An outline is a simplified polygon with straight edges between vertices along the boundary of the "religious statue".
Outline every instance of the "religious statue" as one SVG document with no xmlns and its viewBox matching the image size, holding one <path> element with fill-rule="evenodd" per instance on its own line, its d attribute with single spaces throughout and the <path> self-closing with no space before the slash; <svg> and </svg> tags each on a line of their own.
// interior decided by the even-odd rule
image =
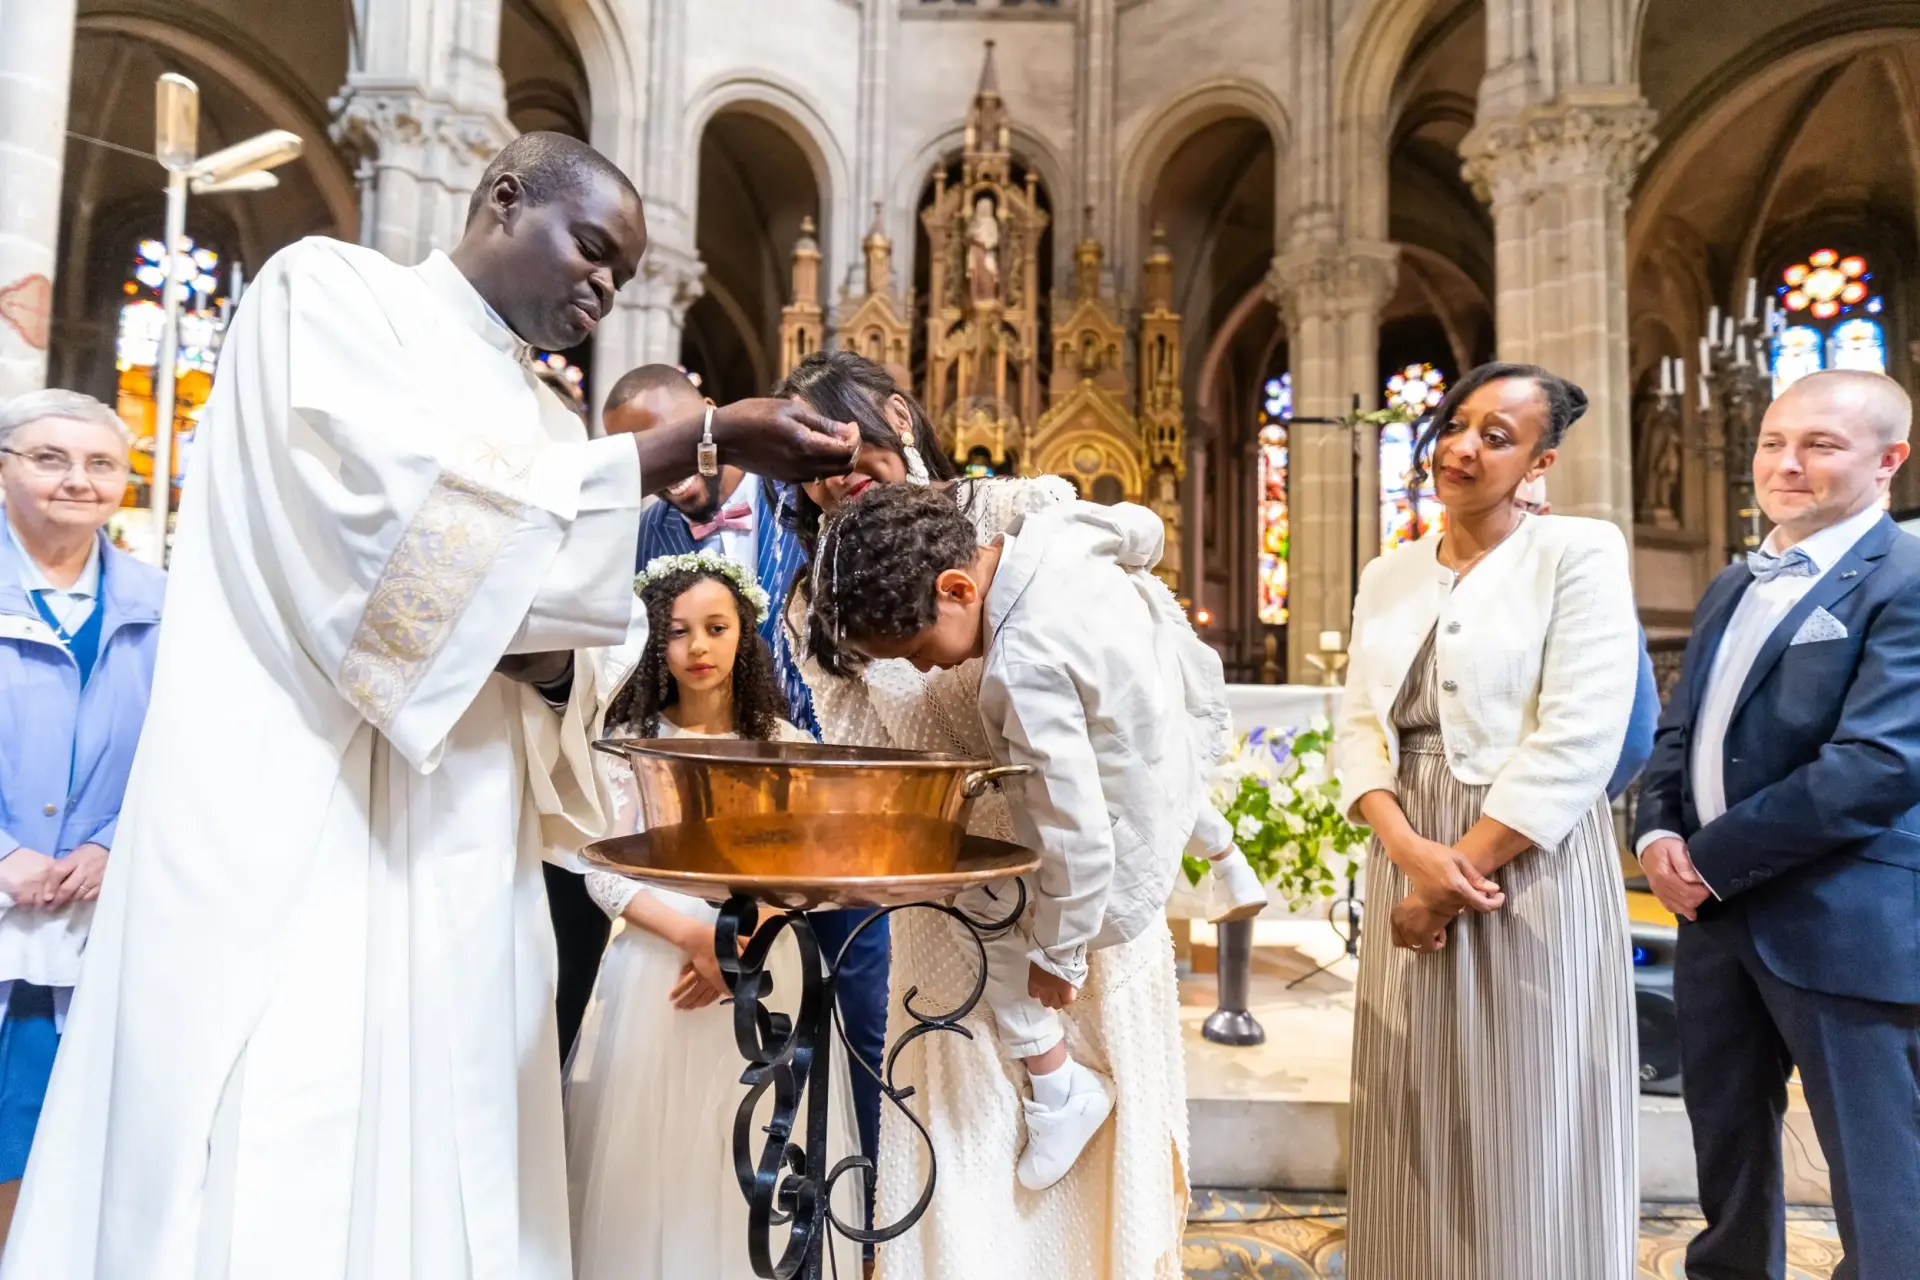
<svg viewBox="0 0 1920 1280">
<path fill-rule="evenodd" d="M 1656 400 L 1646 405 L 1641 418 L 1640 447 L 1636 463 L 1637 516 L 1644 523 L 1668 528 L 1679 527 L 1683 463 L 1678 403 L 1666 404 Z"/>
<path fill-rule="evenodd" d="M 971 300 L 975 303 L 997 302 L 1000 297 L 1000 277 L 998 251 L 1000 236 L 998 221 L 992 200 L 983 195 L 976 201 L 974 214 L 968 227 L 968 274 Z"/>
</svg>

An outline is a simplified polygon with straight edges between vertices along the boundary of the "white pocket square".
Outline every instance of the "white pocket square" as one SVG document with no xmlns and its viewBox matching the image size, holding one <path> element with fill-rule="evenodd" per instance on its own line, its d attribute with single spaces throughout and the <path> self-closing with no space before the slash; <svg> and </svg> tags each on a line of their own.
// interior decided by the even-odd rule
<svg viewBox="0 0 1920 1280">
<path fill-rule="evenodd" d="M 1804 621 L 1790 642 L 1790 647 L 1806 644 L 1846 638 L 1849 633 L 1842 623 L 1822 607 L 1817 607 Z"/>
</svg>

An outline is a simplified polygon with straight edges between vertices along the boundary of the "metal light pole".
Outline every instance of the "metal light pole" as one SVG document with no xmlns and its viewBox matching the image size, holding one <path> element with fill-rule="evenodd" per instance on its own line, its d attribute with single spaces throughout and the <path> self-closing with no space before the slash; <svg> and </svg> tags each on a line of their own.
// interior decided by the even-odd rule
<svg viewBox="0 0 1920 1280">
<path fill-rule="evenodd" d="M 278 184 L 269 170 L 299 157 L 303 144 L 299 136 L 284 130 L 268 131 L 198 160 L 198 88 L 192 80 L 175 73 L 163 73 L 156 83 L 156 157 L 168 173 L 162 301 L 163 325 L 153 387 L 156 411 L 150 505 L 154 522 L 154 537 L 150 557 L 155 565 L 165 565 L 173 468 L 172 449 L 175 411 L 180 318 L 184 283 L 180 277 L 188 195 L 263 190 Z"/>
</svg>

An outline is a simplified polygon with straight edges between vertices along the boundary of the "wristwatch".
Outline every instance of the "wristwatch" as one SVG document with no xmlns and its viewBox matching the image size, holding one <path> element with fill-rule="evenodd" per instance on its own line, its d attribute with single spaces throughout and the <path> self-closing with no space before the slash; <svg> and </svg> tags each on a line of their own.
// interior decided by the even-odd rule
<svg viewBox="0 0 1920 1280">
<path fill-rule="evenodd" d="M 698 445 L 696 457 L 697 470 L 700 475 L 708 477 L 718 476 L 719 471 L 717 447 L 712 434 L 712 424 L 715 408 L 711 404 L 706 407 L 705 413 L 702 438 Z"/>
</svg>

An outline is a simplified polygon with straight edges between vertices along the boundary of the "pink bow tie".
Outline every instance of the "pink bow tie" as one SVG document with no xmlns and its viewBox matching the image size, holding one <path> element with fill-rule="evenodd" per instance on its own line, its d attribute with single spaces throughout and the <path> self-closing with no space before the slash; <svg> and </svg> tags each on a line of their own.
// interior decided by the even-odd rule
<svg viewBox="0 0 1920 1280">
<path fill-rule="evenodd" d="M 753 527 L 751 505 L 743 502 L 729 506 L 722 510 L 711 523 L 690 523 L 690 534 L 696 542 L 704 541 L 717 533 L 725 531 L 750 532 Z"/>
</svg>

